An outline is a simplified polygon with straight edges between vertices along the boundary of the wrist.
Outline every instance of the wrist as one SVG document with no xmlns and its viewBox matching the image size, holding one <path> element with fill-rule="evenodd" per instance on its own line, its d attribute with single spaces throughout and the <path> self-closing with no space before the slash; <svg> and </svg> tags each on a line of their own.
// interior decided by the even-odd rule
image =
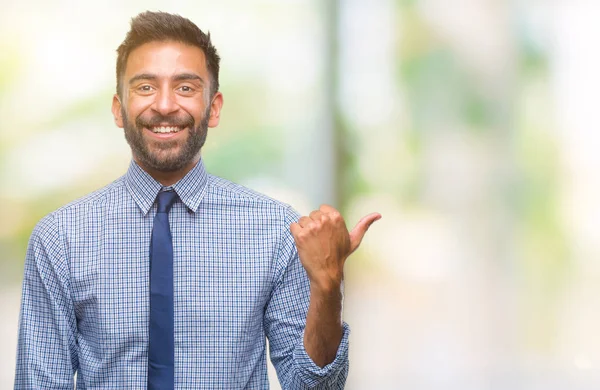
<svg viewBox="0 0 600 390">
<path fill-rule="evenodd" d="M 342 292 L 343 277 L 340 277 L 333 278 L 323 278 L 316 280 L 311 280 L 310 285 L 311 295 L 316 294 L 320 296 L 334 298 L 341 298 Z"/>
</svg>

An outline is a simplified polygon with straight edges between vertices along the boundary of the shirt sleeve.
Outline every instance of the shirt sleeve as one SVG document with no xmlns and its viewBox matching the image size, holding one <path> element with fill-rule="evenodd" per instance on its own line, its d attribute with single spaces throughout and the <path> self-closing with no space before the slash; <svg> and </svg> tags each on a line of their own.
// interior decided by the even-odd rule
<svg viewBox="0 0 600 390">
<path fill-rule="evenodd" d="M 69 282 L 69 271 L 63 243 L 54 217 L 50 215 L 40 221 L 34 230 L 30 239 L 25 261 L 19 329 L 15 383 L 14 390 L 37 389 L 74 389 L 74 374 L 78 367 L 76 340 L 76 320 Z"/>
<path fill-rule="evenodd" d="M 322 368 L 317 366 L 308 355 L 304 347 L 303 338 L 309 303 L 310 287 L 308 277 L 300 262 L 293 237 L 289 229 L 289 225 L 298 220 L 299 215 L 292 210 L 287 210 L 278 257 L 276 261 L 276 281 L 270 300 L 265 310 L 264 327 L 269 343 L 271 360 L 276 370 L 282 389 L 288 390 L 305 389 L 343 389 L 347 377 L 349 364 L 348 359 L 348 342 L 349 328 L 347 324 L 343 323 L 343 336 L 334 361 Z"/>
</svg>

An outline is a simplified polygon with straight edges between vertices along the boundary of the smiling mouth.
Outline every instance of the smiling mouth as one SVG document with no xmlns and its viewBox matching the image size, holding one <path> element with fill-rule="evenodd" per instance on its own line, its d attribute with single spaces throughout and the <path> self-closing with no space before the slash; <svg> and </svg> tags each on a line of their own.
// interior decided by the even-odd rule
<svg viewBox="0 0 600 390">
<path fill-rule="evenodd" d="M 181 131 L 185 128 L 183 127 L 169 126 L 157 126 L 148 128 L 151 132 L 158 134 L 165 134 L 176 133 Z"/>
</svg>

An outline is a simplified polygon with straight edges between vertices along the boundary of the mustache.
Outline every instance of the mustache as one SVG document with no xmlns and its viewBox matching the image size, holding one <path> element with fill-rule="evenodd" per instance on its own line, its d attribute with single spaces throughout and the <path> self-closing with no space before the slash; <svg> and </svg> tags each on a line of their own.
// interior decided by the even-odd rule
<svg viewBox="0 0 600 390">
<path fill-rule="evenodd" d="M 166 125 L 168 126 L 194 129 L 195 122 L 192 116 L 188 114 L 183 116 L 166 116 L 158 114 L 146 119 L 140 116 L 136 118 L 135 123 L 138 128 L 142 128 L 144 127 L 148 128 L 157 126 L 162 125 Z"/>
</svg>

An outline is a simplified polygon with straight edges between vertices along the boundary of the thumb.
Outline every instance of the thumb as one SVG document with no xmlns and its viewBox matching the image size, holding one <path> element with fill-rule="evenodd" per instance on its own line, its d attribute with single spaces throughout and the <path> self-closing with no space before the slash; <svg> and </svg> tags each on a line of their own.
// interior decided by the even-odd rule
<svg viewBox="0 0 600 390">
<path fill-rule="evenodd" d="M 359 246 L 365 234 L 371 225 L 382 217 L 380 213 L 371 213 L 361 219 L 349 234 L 350 236 L 350 253 L 354 252 Z"/>
</svg>

